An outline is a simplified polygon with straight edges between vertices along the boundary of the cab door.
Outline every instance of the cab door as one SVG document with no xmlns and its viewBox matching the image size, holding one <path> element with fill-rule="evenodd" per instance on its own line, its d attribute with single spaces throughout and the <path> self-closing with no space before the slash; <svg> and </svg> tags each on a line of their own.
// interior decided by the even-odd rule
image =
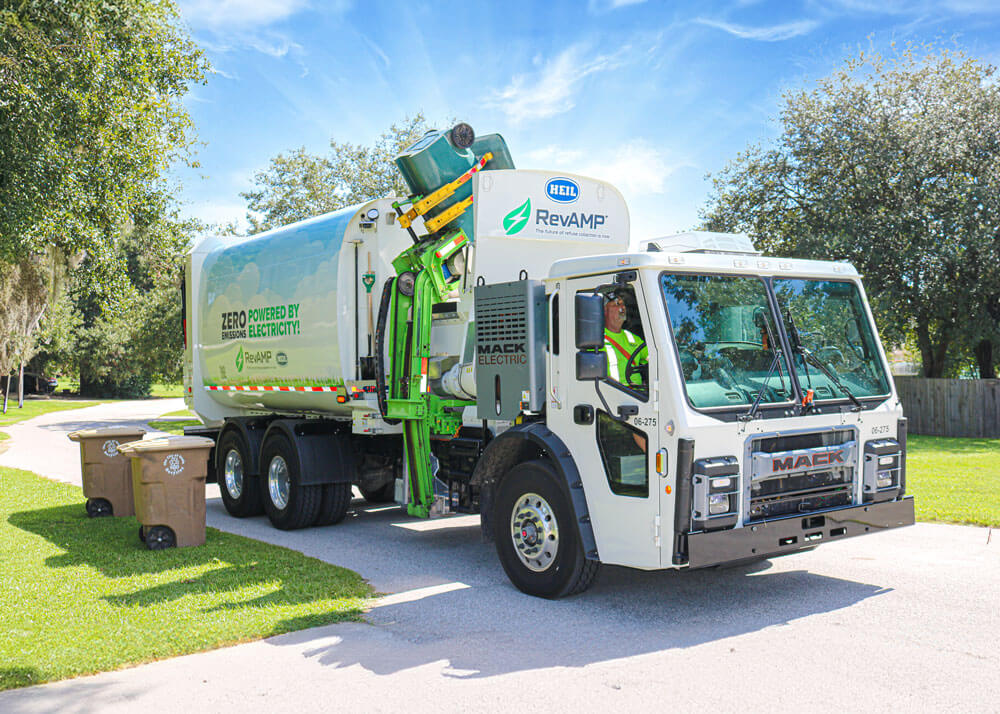
<svg viewBox="0 0 1000 714">
<path fill-rule="evenodd" d="M 657 354 L 642 289 L 634 271 L 619 274 L 618 284 L 614 273 L 562 281 L 560 292 L 561 354 L 553 356 L 561 367 L 558 372 L 558 409 L 550 409 L 550 423 L 565 441 L 580 471 L 601 562 L 644 568 L 660 568 L 660 543 L 661 537 L 659 488 L 655 468 L 655 454 L 659 450 L 656 407 L 652 385 L 656 385 Z M 599 294 L 605 306 L 605 351 L 609 371 L 603 380 L 577 379 L 575 331 L 576 321 L 576 294 Z M 632 279 L 624 283 L 621 276 Z"/>
</svg>

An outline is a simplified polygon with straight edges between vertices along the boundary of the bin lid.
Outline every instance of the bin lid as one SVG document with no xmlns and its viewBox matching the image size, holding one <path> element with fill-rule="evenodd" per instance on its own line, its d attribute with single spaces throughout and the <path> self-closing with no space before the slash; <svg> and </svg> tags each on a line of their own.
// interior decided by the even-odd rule
<svg viewBox="0 0 1000 714">
<path fill-rule="evenodd" d="M 177 451 L 213 447 L 216 443 L 210 438 L 194 436 L 166 436 L 145 440 L 131 442 L 118 446 L 120 452 L 136 456 L 141 453 L 149 453 L 167 451 Z"/>
<path fill-rule="evenodd" d="M 73 441 L 77 442 L 88 439 L 110 438 L 117 437 L 133 437 L 140 438 L 147 433 L 147 430 L 139 427 L 100 427 L 74 431 L 68 434 L 68 438 Z"/>
</svg>

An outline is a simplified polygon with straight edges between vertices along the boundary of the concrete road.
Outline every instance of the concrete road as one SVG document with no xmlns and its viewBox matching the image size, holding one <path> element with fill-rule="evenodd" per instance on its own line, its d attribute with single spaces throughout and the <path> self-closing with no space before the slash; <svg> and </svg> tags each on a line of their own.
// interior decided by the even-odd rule
<svg viewBox="0 0 1000 714">
<path fill-rule="evenodd" d="M 644 572 L 605 566 L 589 592 L 554 603 L 523 596 L 508 583 L 489 544 L 481 543 L 477 518 L 458 517 L 422 523 L 394 509 L 357 505 L 344 524 L 289 533 L 273 530 L 264 518 L 231 519 L 211 496 L 207 520 L 214 527 L 283 545 L 360 572 L 381 592 L 393 593 L 376 601 L 366 624 L 333 625 L 119 671 L 0 694 L 0 712 L 189 712 L 195 709 L 224 712 L 417 711 L 621 711 L 1000 711 L 1000 532 L 987 545 L 988 529 L 930 524 L 825 545 L 815 551 L 734 569 L 693 572 Z M 88 416 L 82 411 L 63 415 L 78 422 Z M 65 439 L 50 421 L 46 430 Z"/>
</svg>

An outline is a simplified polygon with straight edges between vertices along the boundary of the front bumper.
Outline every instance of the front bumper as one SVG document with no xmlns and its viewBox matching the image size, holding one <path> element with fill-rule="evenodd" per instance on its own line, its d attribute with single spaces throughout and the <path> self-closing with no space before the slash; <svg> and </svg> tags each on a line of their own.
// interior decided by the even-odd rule
<svg viewBox="0 0 1000 714">
<path fill-rule="evenodd" d="M 736 529 L 691 534 L 687 536 L 688 564 L 692 569 L 744 560 L 780 556 L 834 540 L 910 525 L 915 522 L 913 497 L 898 500 L 847 507 L 808 515 L 788 517 L 759 523 Z"/>
</svg>

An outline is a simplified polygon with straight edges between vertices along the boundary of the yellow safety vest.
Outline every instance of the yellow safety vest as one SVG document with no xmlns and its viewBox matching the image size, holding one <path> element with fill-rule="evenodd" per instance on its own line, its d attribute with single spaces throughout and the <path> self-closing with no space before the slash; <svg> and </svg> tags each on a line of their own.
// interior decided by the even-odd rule
<svg viewBox="0 0 1000 714">
<path fill-rule="evenodd" d="M 625 384 L 625 371 L 630 355 L 643 343 L 642 339 L 625 329 L 617 333 L 613 332 L 606 328 L 605 333 L 604 349 L 607 356 L 609 377 Z M 646 364 L 648 360 L 647 348 L 643 346 L 642 350 L 633 362 L 636 366 Z M 633 374 L 633 383 L 629 386 L 638 386 L 640 379 L 638 375 Z"/>
</svg>

